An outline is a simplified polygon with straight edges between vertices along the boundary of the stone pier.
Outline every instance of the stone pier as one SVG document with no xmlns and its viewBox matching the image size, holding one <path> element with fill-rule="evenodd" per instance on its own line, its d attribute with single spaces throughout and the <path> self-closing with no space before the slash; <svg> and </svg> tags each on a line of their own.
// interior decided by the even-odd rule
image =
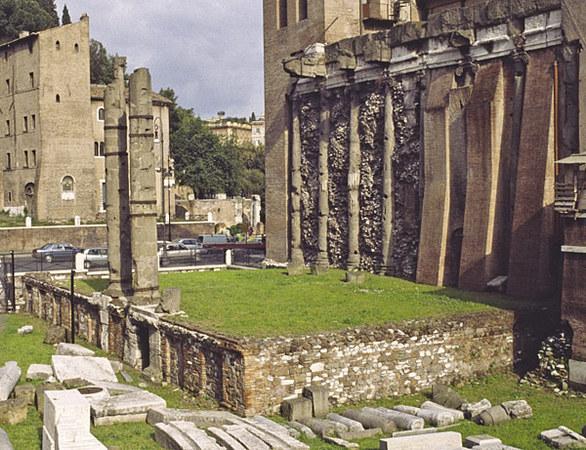
<svg viewBox="0 0 586 450">
<path fill-rule="evenodd" d="M 354 87 L 349 88 L 350 94 L 349 145 L 348 191 L 348 257 L 347 266 L 348 270 L 357 270 L 360 266 L 359 236 L 360 230 L 360 208 L 359 199 L 360 177 L 360 165 L 361 157 L 359 127 L 360 101 L 360 91 Z"/>
<path fill-rule="evenodd" d="M 393 187 L 394 183 L 393 168 L 393 154 L 396 142 L 395 139 L 395 128 L 393 114 L 394 111 L 392 93 L 392 88 L 393 80 L 387 76 L 386 82 L 385 99 L 384 134 L 384 156 L 383 179 L 383 261 L 382 273 L 388 274 L 391 270 L 393 225 L 394 205 L 394 198 Z"/>
<path fill-rule="evenodd" d="M 291 191 L 290 195 L 291 209 L 291 244 L 289 266 L 289 275 L 302 274 L 304 267 L 304 258 L 301 246 L 301 187 L 302 183 L 301 170 L 301 139 L 299 102 L 297 98 L 293 96 L 292 101 L 292 137 L 291 160 Z"/>
<path fill-rule="evenodd" d="M 129 91 L 130 115 L 129 119 L 130 127 L 130 185 L 131 189 L 130 202 L 132 242 L 132 262 L 134 271 L 133 286 L 133 303 L 142 305 L 151 304 L 158 304 L 160 300 L 158 267 L 156 221 L 157 217 L 156 204 L 156 192 L 155 161 L 153 143 L 153 120 L 151 78 L 148 69 L 139 68 L 130 76 Z"/>
<path fill-rule="evenodd" d="M 319 149 L 319 182 L 320 186 L 319 195 L 319 236 L 318 240 L 319 246 L 318 267 L 323 270 L 327 269 L 329 265 L 328 246 L 328 229 L 329 207 L 329 191 L 328 187 L 329 177 L 328 154 L 330 135 L 330 117 L 329 92 L 324 87 L 320 93 L 320 126 Z"/>
<path fill-rule="evenodd" d="M 124 77 L 126 62 L 126 58 L 117 57 L 114 59 L 115 73 L 114 82 L 108 87 L 105 93 L 105 124 L 104 128 L 106 177 L 106 199 L 108 242 L 108 257 L 110 276 L 110 281 L 106 294 L 115 298 L 131 294 L 132 282 L 131 247 L 129 204 L 129 178 L 127 143 L 127 121 Z"/>
</svg>

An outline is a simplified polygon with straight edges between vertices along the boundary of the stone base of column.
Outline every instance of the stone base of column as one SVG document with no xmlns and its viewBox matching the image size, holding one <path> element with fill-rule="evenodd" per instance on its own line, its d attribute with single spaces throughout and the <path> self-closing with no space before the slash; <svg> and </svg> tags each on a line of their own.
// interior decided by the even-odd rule
<svg viewBox="0 0 586 450">
<path fill-rule="evenodd" d="M 107 288 L 103 293 L 103 294 L 113 298 L 118 298 L 125 297 L 129 294 L 124 292 L 121 282 L 118 280 L 113 280 L 111 279 Z"/>
<path fill-rule="evenodd" d="M 143 292 L 137 292 L 135 291 L 131 298 L 131 303 L 135 305 L 144 306 L 155 305 L 159 305 L 161 301 L 161 297 L 158 288 L 152 290 L 150 289 Z"/>
<path fill-rule="evenodd" d="M 569 362 L 569 384 L 572 389 L 583 392 L 586 392 L 586 362 L 570 359 Z"/>
<path fill-rule="evenodd" d="M 360 284 L 364 283 L 365 282 L 367 277 L 367 273 L 363 271 L 355 271 L 349 270 L 346 274 L 345 281 L 349 283 Z"/>
<path fill-rule="evenodd" d="M 329 266 L 327 263 L 323 263 L 318 260 L 315 264 L 311 265 L 310 270 L 311 270 L 311 274 L 317 276 L 327 273 Z"/>
<path fill-rule="evenodd" d="M 351 255 L 348 257 L 347 264 L 347 270 L 350 271 L 358 271 L 360 267 L 360 256 L 358 255 Z"/>
<path fill-rule="evenodd" d="M 289 260 L 287 268 L 288 270 L 288 275 L 293 276 L 302 275 L 306 273 L 306 269 L 304 261 L 303 252 L 299 249 L 293 249 L 292 252 L 290 262 Z"/>
</svg>

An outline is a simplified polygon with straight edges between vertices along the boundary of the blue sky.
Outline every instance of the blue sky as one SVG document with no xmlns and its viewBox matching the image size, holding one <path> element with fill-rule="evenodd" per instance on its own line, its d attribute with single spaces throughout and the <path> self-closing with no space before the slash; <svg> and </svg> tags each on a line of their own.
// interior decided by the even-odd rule
<svg viewBox="0 0 586 450">
<path fill-rule="evenodd" d="M 248 116 L 253 110 L 258 115 L 264 111 L 263 90 L 262 27 L 262 0 L 71 0 L 67 1 L 57 0 L 59 15 L 66 2 L 73 22 L 84 12 L 89 15 L 92 38 L 102 41 L 110 53 L 127 56 L 129 70 L 139 67 L 148 67 L 152 73 L 154 89 L 168 86 L 174 88 L 182 106 L 193 108 L 195 112 L 205 118 L 213 115 L 218 111 L 224 111 L 229 115 Z"/>
</svg>

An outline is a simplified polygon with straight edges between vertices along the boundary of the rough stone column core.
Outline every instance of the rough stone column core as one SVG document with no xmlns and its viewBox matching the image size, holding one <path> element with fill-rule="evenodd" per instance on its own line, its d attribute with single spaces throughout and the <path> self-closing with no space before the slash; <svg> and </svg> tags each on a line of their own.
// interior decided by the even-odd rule
<svg viewBox="0 0 586 450">
<path fill-rule="evenodd" d="M 356 86 L 350 88 L 351 106 L 350 104 L 349 132 L 349 158 L 348 181 L 348 252 L 347 270 L 358 270 L 360 265 L 359 236 L 359 225 L 360 206 L 359 201 L 360 169 L 361 153 L 360 148 L 359 125 L 360 99 L 360 92 Z"/>
<path fill-rule="evenodd" d="M 114 82 L 106 88 L 104 103 L 105 121 L 104 131 L 105 151 L 106 183 L 106 203 L 108 240 L 109 284 L 105 294 L 116 298 L 131 294 L 132 281 L 131 248 L 131 237 L 129 207 L 129 192 L 127 138 L 127 121 L 124 77 L 126 62 L 126 58 L 116 57 L 114 61 L 115 73 Z"/>
<path fill-rule="evenodd" d="M 392 242 L 394 210 L 394 195 L 393 188 L 394 184 L 393 167 L 393 163 L 392 159 L 395 146 L 395 128 L 393 115 L 394 111 L 392 93 L 392 87 L 394 82 L 391 78 L 387 78 L 386 82 L 385 99 L 384 134 L 384 157 L 383 180 L 383 263 L 382 272 L 386 274 L 390 272 L 392 264 Z"/>
<path fill-rule="evenodd" d="M 300 100 L 296 97 L 292 97 L 292 109 L 291 126 L 292 132 L 291 159 L 291 191 L 290 195 L 291 207 L 291 254 L 288 266 L 288 271 L 290 275 L 297 275 L 303 273 L 304 269 L 304 258 L 301 246 L 301 191 L 302 187 L 301 164 L 301 149 L 300 108 Z"/>
<path fill-rule="evenodd" d="M 329 267 L 328 242 L 329 195 L 328 184 L 329 177 L 328 166 L 328 156 L 330 132 L 330 112 L 329 93 L 323 86 L 320 92 L 320 127 L 319 150 L 319 181 L 320 185 L 319 198 L 319 229 L 318 238 L 319 252 L 317 264 L 320 269 L 325 270 Z"/>
<path fill-rule="evenodd" d="M 157 227 L 155 161 L 153 145 L 153 119 L 151 78 L 148 69 L 139 68 L 130 76 L 129 91 L 130 115 L 130 175 L 131 195 L 130 199 L 132 247 L 132 261 L 134 270 L 132 302 L 136 304 L 156 304 L 160 302 L 157 248 Z"/>
</svg>

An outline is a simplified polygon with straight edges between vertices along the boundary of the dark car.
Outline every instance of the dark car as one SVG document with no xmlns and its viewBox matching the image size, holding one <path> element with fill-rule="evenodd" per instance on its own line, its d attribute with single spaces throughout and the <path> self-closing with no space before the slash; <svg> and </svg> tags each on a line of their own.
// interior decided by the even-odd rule
<svg viewBox="0 0 586 450">
<path fill-rule="evenodd" d="M 48 243 L 40 248 L 33 250 L 32 254 L 33 258 L 40 259 L 48 263 L 59 260 L 73 260 L 76 254 L 82 251 L 78 248 L 66 243 Z"/>
</svg>

